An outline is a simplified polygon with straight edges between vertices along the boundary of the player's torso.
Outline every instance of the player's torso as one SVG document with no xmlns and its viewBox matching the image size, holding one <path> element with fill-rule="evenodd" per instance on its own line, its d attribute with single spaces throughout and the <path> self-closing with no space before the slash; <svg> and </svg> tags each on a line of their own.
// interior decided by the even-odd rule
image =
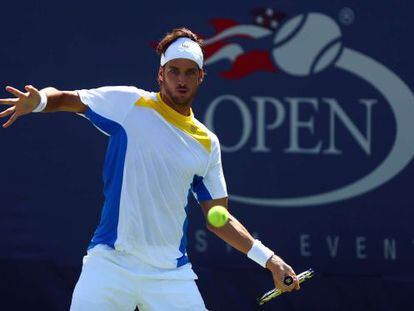
<svg viewBox="0 0 414 311">
<path fill-rule="evenodd" d="M 210 155 L 210 144 L 208 136 L 199 123 L 187 122 L 179 116 L 166 114 L 153 107 L 154 102 L 136 103 L 124 121 L 123 126 L 127 139 L 127 149 L 125 158 L 123 183 L 120 206 L 117 247 L 133 252 L 139 249 L 139 255 L 150 262 L 157 259 L 151 256 L 170 258 L 178 258 L 183 255 L 179 248 L 183 241 L 184 231 L 184 225 L 187 215 L 186 207 L 188 203 L 188 195 L 194 178 L 205 174 L 209 163 Z M 190 132 L 194 130 L 195 136 Z"/>
</svg>

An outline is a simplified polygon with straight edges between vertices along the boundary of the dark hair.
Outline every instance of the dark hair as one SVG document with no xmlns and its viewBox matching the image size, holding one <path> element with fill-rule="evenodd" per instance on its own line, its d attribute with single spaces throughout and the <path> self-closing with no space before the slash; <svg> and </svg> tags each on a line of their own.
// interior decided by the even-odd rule
<svg viewBox="0 0 414 311">
<path fill-rule="evenodd" d="M 203 57 L 205 56 L 204 53 L 205 54 L 203 46 L 203 40 L 201 39 L 195 34 L 190 30 L 184 27 L 180 27 L 182 28 L 176 28 L 171 31 L 172 32 L 167 33 L 164 37 L 158 44 L 156 48 L 156 52 L 160 55 L 162 55 L 173 42 L 179 38 L 184 37 L 190 38 L 193 42 L 194 41 L 199 44 L 201 48 L 203 53 Z"/>
</svg>

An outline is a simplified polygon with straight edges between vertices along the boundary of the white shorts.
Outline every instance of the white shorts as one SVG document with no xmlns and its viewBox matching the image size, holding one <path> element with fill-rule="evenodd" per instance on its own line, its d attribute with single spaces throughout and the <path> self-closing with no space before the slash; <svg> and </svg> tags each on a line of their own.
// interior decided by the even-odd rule
<svg viewBox="0 0 414 311">
<path fill-rule="evenodd" d="M 186 310 L 191 311 L 206 310 L 204 303 L 194 279 L 196 278 L 190 264 L 171 270 L 163 270 L 146 265 L 133 256 L 119 252 L 103 245 L 98 245 L 88 252 L 83 261 L 82 271 L 73 293 L 70 311 L 133 311 L 137 305 L 140 311 L 163 311 Z"/>
</svg>

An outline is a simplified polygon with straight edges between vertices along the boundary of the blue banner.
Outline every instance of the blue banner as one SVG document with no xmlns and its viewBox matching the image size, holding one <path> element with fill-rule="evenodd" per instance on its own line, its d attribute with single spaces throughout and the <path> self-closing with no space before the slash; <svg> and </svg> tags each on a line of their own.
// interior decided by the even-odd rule
<svg viewBox="0 0 414 311">
<path fill-rule="evenodd" d="M 414 260 L 413 203 L 412 189 L 414 146 L 414 73 L 412 63 L 414 29 L 411 14 L 414 7 L 410 1 L 389 2 L 367 1 L 317 1 L 308 2 L 264 1 L 233 3 L 214 0 L 203 4 L 189 1 L 145 4 L 134 1 L 105 5 L 97 1 L 58 3 L 50 1 L 3 4 L 3 38 L 0 52 L 1 84 L 20 88 L 29 83 L 39 88 L 53 86 L 64 91 L 110 85 L 132 85 L 148 90 L 157 90 L 158 59 L 153 45 L 174 27 L 186 26 L 205 39 L 207 75 L 193 106 L 197 118 L 216 133 L 221 142 L 224 171 L 228 186 L 231 212 L 257 237 L 283 257 L 298 273 L 312 266 L 317 272 L 315 279 L 303 285 L 301 292 L 282 296 L 266 305 L 265 310 L 393 310 L 414 307 L 409 296 L 414 289 L 414 275 L 410 268 Z M 20 119 L 10 128 L 0 130 L 2 171 L 0 221 L 0 257 L 3 261 L 4 280 L 0 282 L 5 306 L 23 309 L 35 302 L 43 310 L 67 310 L 72 290 L 80 271 L 82 257 L 99 220 L 102 202 L 102 170 L 107 139 L 84 118 L 67 113 L 29 115 Z M 193 201 L 188 232 L 190 258 L 200 279 L 198 284 L 209 308 L 213 310 L 255 310 L 255 299 L 273 286 L 271 275 L 207 231 L 200 208 Z M 33 292 L 24 300 L 19 299 L 22 289 Z"/>
</svg>

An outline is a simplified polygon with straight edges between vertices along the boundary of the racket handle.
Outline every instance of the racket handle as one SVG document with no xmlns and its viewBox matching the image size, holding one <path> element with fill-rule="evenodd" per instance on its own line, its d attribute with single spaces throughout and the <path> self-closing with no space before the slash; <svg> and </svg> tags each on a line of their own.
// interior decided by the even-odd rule
<svg viewBox="0 0 414 311">
<path fill-rule="evenodd" d="M 285 280 L 283 281 L 286 286 L 290 286 L 293 282 L 293 278 L 291 276 L 287 276 L 283 279 Z"/>
</svg>

